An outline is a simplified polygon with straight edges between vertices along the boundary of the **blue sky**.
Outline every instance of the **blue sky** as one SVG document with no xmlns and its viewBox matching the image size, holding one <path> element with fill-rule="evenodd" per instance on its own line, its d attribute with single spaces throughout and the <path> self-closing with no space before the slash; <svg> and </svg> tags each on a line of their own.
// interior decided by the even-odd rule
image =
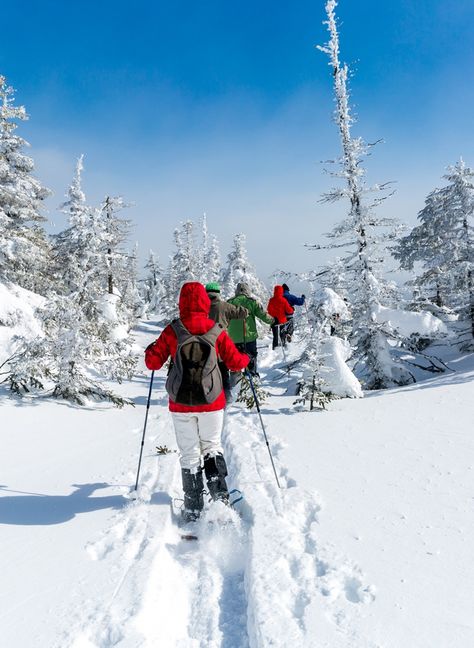
<svg viewBox="0 0 474 648">
<path fill-rule="evenodd" d="M 38 177 L 56 193 L 48 202 L 53 232 L 64 224 L 56 209 L 72 174 L 75 157 L 85 152 L 84 187 L 91 201 L 99 201 L 106 193 L 119 193 L 136 204 L 129 212 L 143 255 L 150 246 L 164 258 L 170 252 L 172 231 L 179 221 L 207 213 L 210 230 L 218 235 L 226 254 L 233 232 L 246 231 L 250 255 L 264 278 L 277 266 L 300 271 L 317 265 L 321 258 L 301 247 L 304 242 L 318 241 L 345 212 L 343 203 L 329 209 L 316 201 L 330 183 L 319 161 L 336 156 L 340 146 L 331 116 L 333 107 L 330 69 L 315 45 L 326 41 L 324 1 L 266 1 L 138 2 L 84 0 L 71 2 L 29 1 L 8 4 L 2 11 L 3 25 L 0 47 L 0 70 L 17 90 L 17 100 L 25 105 L 32 119 L 18 131 L 31 143 Z M 427 192 L 440 183 L 445 166 L 462 157 L 474 166 L 473 125 L 474 3 L 470 0 L 389 0 L 341 0 L 339 6 L 342 58 L 352 65 L 351 96 L 359 121 L 353 131 L 371 142 L 382 137 L 386 142 L 375 150 L 368 166 L 368 181 L 396 180 L 397 193 L 382 209 L 412 224 Z"/>
</svg>

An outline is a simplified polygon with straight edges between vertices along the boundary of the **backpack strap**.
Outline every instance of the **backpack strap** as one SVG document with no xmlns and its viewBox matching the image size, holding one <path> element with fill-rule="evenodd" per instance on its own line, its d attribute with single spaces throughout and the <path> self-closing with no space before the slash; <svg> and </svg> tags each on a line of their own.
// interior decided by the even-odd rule
<svg viewBox="0 0 474 648">
<path fill-rule="evenodd" d="M 185 341 L 188 337 L 194 337 L 194 335 L 190 333 L 181 320 L 182 319 L 176 319 L 169 323 L 176 335 L 178 346 Z"/>
<path fill-rule="evenodd" d="M 221 324 L 216 322 L 210 330 L 202 334 L 196 334 L 190 333 L 188 329 L 184 325 L 180 318 L 172 321 L 170 325 L 173 329 L 177 337 L 178 345 L 182 343 L 187 339 L 191 337 L 202 338 L 213 346 L 215 346 L 217 340 L 224 328 Z"/>
<path fill-rule="evenodd" d="M 220 334 L 224 331 L 224 327 L 220 323 L 216 322 L 210 330 L 204 334 L 200 334 L 198 337 L 205 339 L 209 343 L 214 347 Z"/>
</svg>

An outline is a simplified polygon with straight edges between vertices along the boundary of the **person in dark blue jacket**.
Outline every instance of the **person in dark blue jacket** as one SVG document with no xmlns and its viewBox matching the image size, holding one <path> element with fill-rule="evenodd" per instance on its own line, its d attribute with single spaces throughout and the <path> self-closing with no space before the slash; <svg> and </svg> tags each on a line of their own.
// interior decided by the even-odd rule
<svg viewBox="0 0 474 648">
<path fill-rule="evenodd" d="M 283 296 L 293 308 L 296 306 L 300 306 L 304 305 L 306 297 L 303 293 L 300 298 L 290 293 L 290 289 L 286 283 L 282 283 L 283 291 Z M 294 330 L 294 326 L 293 315 L 289 315 L 287 323 L 285 326 L 285 331 L 286 341 L 290 343 Z"/>
</svg>

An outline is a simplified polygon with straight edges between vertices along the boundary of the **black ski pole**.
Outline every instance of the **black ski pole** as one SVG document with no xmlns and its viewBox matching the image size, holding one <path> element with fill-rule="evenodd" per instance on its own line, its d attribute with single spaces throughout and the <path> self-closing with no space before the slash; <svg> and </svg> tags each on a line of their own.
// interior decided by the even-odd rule
<svg viewBox="0 0 474 648">
<path fill-rule="evenodd" d="M 140 451 L 138 466 L 135 486 L 134 490 L 136 493 L 138 486 L 139 476 L 143 451 L 145 436 L 146 429 L 151 398 L 152 390 L 154 375 L 154 369 L 151 374 L 149 389 L 147 404 L 144 425 Z"/>
<path fill-rule="evenodd" d="M 256 392 L 250 372 L 246 368 L 245 372 L 246 376 L 249 381 L 255 402 L 261 425 L 266 444 L 275 476 L 278 487 L 281 489 L 281 487 L 275 467 L 273 458 L 269 444 L 262 416 L 261 414 L 259 401 Z"/>
</svg>

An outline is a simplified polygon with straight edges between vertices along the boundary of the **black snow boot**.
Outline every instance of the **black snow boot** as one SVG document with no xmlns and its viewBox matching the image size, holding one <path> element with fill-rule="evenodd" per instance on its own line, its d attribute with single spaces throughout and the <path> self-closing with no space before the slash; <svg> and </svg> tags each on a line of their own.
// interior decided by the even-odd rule
<svg viewBox="0 0 474 648">
<path fill-rule="evenodd" d="M 228 474 L 225 460 L 223 455 L 220 453 L 215 456 L 206 455 L 204 458 L 204 467 L 209 493 L 213 500 L 219 500 L 228 503 L 229 498 L 229 494 L 225 478 Z"/>
<path fill-rule="evenodd" d="M 198 519 L 203 508 L 203 489 L 204 491 L 202 470 L 200 467 L 197 473 L 193 473 L 188 469 L 182 469 L 182 479 L 184 495 L 184 506 L 182 512 L 183 519 L 187 522 L 194 521 Z"/>
</svg>

